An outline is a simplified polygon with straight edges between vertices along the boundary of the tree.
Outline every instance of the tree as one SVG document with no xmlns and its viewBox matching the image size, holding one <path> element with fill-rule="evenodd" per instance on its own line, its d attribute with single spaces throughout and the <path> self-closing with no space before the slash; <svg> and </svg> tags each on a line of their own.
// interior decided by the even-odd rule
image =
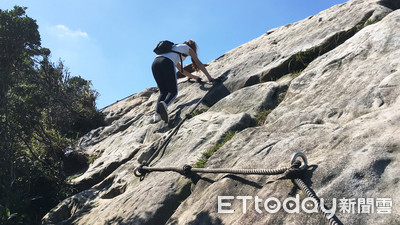
<svg viewBox="0 0 400 225">
<path fill-rule="evenodd" d="M 19 206 L 16 205 L 16 199 L 23 195 L 19 190 L 11 191 L 17 179 L 17 163 L 19 156 L 17 149 L 20 149 L 20 143 L 15 141 L 14 133 L 9 129 L 10 113 L 9 104 L 7 100 L 7 96 L 9 91 L 15 84 L 25 71 L 31 69 L 32 63 L 32 58 L 36 53 L 40 44 L 40 38 L 36 21 L 26 16 L 25 13 L 26 8 L 15 6 L 13 10 L 0 11 L 0 128 L 0 163 L 1 167 L 0 178 L 1 183 L 0 206 L 0 221 L 8 221 L 12 223 L 9 218 L 16 218 L 15 213 L 11 212 L 11 207 L 17 211 L 21 211 Z"/>
<path fill-rule="evenodd" d="M 16 6 L 11 10 L 0 10 L 0 171 L 0 224 L 37 224 L 45 213 L 70 193 L 72 189 L 65 182 L 66 175 L 63 170 L 63 150 L 68 146 L 72 145 L 75 140 L 90 130 L 102 125 L 104 120 L 102 113 L 97 110 L 95 102 L 98 96 L 97 92 L 91 88 L 91 82 L 79 77 L 72 77 L 61 61 L 57 64 L 50 62 L 50 50 L 41 47 L 40 38 L 36 21 L 25 15 L 26 8 Z"/>
<path fill-rule="evenodd" d="M 27 67 L 23 65 L 32 63 L 30 57 L 37 55 L 40 44 L 40 37 L 36 21 L 26 16 L 25 13 L 26 8 L 15 6 L 13 10 L 9 11 L 8 10 L 4 11 L 0 10 L 0 105 L 2 103 L 9 88 L 18 77 L 18 74 Z"/>
</svg>

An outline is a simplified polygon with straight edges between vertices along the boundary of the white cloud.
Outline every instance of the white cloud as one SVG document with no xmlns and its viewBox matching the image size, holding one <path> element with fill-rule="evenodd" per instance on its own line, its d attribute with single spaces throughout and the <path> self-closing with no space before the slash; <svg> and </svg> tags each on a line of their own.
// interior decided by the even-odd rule
<svg viewBox="0 0 400 225">
<path fill-rule="evenodd" d="M 61 37 L 82 37 L 87 38 L 89 37 L 87 33 L 79 30 L 72 30 L 66 26 L 64 25 L 56 25 L 56 31 L 58 36 Z"/>
</svg>

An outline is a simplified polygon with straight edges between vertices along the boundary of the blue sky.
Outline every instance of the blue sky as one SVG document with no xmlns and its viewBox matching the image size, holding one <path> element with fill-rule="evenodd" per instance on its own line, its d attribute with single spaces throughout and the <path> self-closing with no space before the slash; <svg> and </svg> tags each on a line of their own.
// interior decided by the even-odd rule
<svg viewBox="0 0 400 225">
<path fill-rule="evenodd" d="M 151 73 L 151 64 L 155 55 L 152 51 L 155 45 L 161 40 L 170 40 L 177 43 L 190 39 L 195 40 L 199 47 L 199 59 L 205 63 L 212 61 L 228 51 L 260 36 L 271 29 L 301 20 L 329 8 L 334 5 L 346 2 L 345 0 L 210 0 L 108 0 L 0 0 L 0 6 L 1 10 L 10 9 L 15 5 L 28 7 L 27 15 L 37 21 L 42 41 L 42 46 L 49 48 L 52 52 L 52 61 L 62 60 L 73 76 L 81 76 L 85 79 L 92 81 L 93 87 L 101 94 L 96 104 L 99 109 L 111 104 L 118 100 L 156 85 Z M 216 78 L 219 74 L 210 74 Z M 185 65 L 191 61 L 186 59 Z"/>
</svg>

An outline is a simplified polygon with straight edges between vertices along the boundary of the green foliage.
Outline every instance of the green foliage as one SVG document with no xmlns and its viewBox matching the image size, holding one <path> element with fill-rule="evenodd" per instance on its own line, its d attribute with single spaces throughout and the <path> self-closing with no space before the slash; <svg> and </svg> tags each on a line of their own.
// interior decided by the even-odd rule
<svg viewBox="0 0 400 225">
<path fill-rule="evenodd" d="M 284 91 L 279 94 L 278 101 L 278 106 L 285 98 L 287 93 L 287 89 L 286 91 Z"/>
<path fill-rule="evenodd" d="M 105 149 L 101 149 L 99 153 L 91 155 L 88 160 L 88 164 L 90 164 L 94 163 L 95 160 L 99 158 L 100 158 L 101 154 L 104 154 L 102 153 L 106 150 Z"/>
<path fill-rule="evenodd" d="M 298 68 L 306 68 L 311 61 L 320 56 L 325 52 L 323 48 L 324 47 L 316 47 L 305 51 L 301 51 L 296 54 L 294 64 L 296 65 L 300 65 L 300 67 Z M 298 69 L 298 70 L 302 70 L 303 69 Z"/>
<path fill-rule="evenodd" d="M 200 159 L 194 164 L 193 168 L 203 168 L 207 162 L 208 160 L 208 158 L 203 157 Z"/>
<path fill-rule="evenodd" d="M 83 173 L 80 173 L 76 174 L 72 176 L 68 177 L 68 181 L 72 181 L 72 180 L 77 178 L 83 175 Z"/>
<path fill-rule="evenodd" d="M 0 10 L 0 103 L 3 103 L 6 94 L 10 86 L 20 78 L 21 72 L 28 70 L 32 63 L 31 57 L 35 55 L 39 48 L 40 44 L 40 37 L 36 21 L 30 18 L 25 15 L 25 8 L 15 6 L 13 10 L 7 11 Z"/>
<path fill-rule="evenodd" d="M 195 109 L 189 116 L 189 118 L 192 118 L 201 114 L 207 111 L 209 109 L 205 108 L 201 108 L 203 109 Z"/>
<path fill-rule="evenodd" d="M 207 162 L 210 157 L 227 142 L 233 138 L 236 133 L 237 132 L 228 132 L 223 136 L 223 140 L 218 143 L 209 150 L 205 152 L 202 153 L 202 157 L 200 158 L 198 162 L 197 161 L 193 167 L 194 168 L 203 168 L 204 166 Z"/>
<path fill-rule="evenodd" d="M 367 21 L 363 21 L 358 24 L 357 24 L 356 28 L 357 32 L 370 25 L 372 25 L 380 21 L 390 13 L 386 11 L 378 15 L 373 19 L 368 19 Z"/>
<path fill-rule="evenodd" d="M 0 10 L 0 168 L 0 224 L 37 224 L 45 213 L 59 202 L 72 193 L 74 189 L 65 183 L 66 177 L 63 171 L 63 150 L 72 144 L 76 139 L 92 129 L 103 125 L 103 115 L 96 108 L 95 102 L 98 96 L 97 92 L 91 88 L 91 82 L 79 77 L 73 77 L 65 68 L 62 62 L 52 63 L 49 58 L 50 50 L 41 47 L 40 38 L 36 21 L 25 15 L 26 8 L 16 6 L 11 10 Z"/>
<path fill-rule="evenodd" d="M 294 72 L 291 74 L 291 76 L 293 79 L 296 78 L 301 75 L 302 71 L 303 70 L 299 70 Z"/>
<path fill-rule="evenodd" d="M 89 157 L 88 164 L 90 164 L 95 163 L 93 162 L 101 156 L 98 155 L 92 155 Z"/>
<path fill-rule="evenodd" d="M 257 126 L 261 126 L 263 125 L 265 121 L 267 116 L 272 112 L 272 109 L 266 109 L 262 111 L 256 115 Z"/>
</svg>

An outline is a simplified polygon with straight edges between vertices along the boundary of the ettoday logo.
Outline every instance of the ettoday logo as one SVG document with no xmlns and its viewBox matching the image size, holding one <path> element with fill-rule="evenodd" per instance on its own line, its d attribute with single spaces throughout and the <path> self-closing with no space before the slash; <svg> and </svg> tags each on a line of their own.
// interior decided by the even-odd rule
<svg viewBox="0 0 400 225">
<path fill-rule="evenodd" d="M 232 208 L 232 203 L 239 200 L 242 204 L 242 213 L 246 214 L 249 208 L 254 204 L 254 211 L 260 214 L 265 213 L 276 213 L 283 209 L 286 213 L 299 213 L 302 211 L 306 213 L 318 213 L 320 208 L 322 212 L 326 214 L 327 220 L 333 217 L 337 210 L 337 205 L 339 208 L 339 212 L 344 213 L 350 213 L 354 214 L 356 213 L 363 214 L 367 213 L 390 214 L 392 211 L 392 207 L 393 203 L 391 198 L 342 198 L 338 201 L 334 197 L 331 202 L 332 207 L 330 209 L 325 207 L 325 202 L 323 198 L 320 199 L 320 203 L 318 203 L 316 199 L 308 197 L 300 201 L 300 195 L 296 193 L 296 196 L 286 198 L 282 201 L 275 197 L 270 197 L 264 200 L 257 196 L 218 196 L 218 213 L 228 214 L 236 212 Z"/>
<path fill-rule="evenodd" d="M 286 198 L 282 201 L 275 197 L 270 197 L 264 200 L 256 196 L 218 196 L 218 213 L 234 213 L 235 211 L 231 209 L 232 203 L 235 199 L 242 202 L 242 213 L 247 213 L 249 203 L 254 203 L 254 209 L 257 213 L 261 214 L 264 212 L 273 214 L 278 212 L 283 209 L 286 213 L 299 213 L 302 211 L 308 213 L 318 213 L 318 202 L 313 198 L 308 197 L 300 201 L 300 197 L 297 193 L 295 197 L 290 197 Z M 325 208 L 323 199 L 320 199 L 323 212 L 327 213 L 327 219 L 332 218 L 336 211 L 336 199 L 333 199 L 332 203 L 333 207 L 330 209 Z"/>
</svg>

